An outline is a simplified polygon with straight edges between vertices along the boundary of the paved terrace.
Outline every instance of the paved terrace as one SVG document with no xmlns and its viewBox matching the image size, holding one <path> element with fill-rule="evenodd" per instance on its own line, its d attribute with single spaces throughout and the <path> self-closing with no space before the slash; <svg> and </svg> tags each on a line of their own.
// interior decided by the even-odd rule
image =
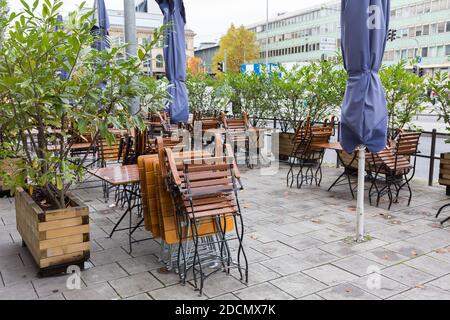
<svg viewBox="0 0 450 320">
<path fill-rule="evenodd" d="M 434 218 L 437 209 L 448 200 L 442 187 L 429 188 L 417 180 L 413 185 L 414 197 L 410 208 L 403 197 L 390 213 L 384 209 L 387 203 L 382 203 L 381 208 L 366 206 L 366 224 L 370 240 L 361 244 L 355 244 L 350 239 L 354 235 L 356 207 L 345 185 L 330 192 L 325 191 L 340 171 L 331 168 L 325 169 L 322 187 L 307 186 L 300 190 L 285 188 L 286 166 L 273 176 L 260 176 L 258 170 L 246 171 L 243 179 L 246 189 L 240 194 L 247 231 L 245 241 L 250 263 L 250 281 L 248 286 L 241 283 L 234 272 L 229 276 L 219 273 L 206 280 L 203 298 L 198 296 L 191 285 L 180 286 L 177 274 L 159 274 L 158 269 L 162 266 L 158 261 L 159 245 L 153 240 L 134 245 L 133 255 L 126 253 L 127 241 L 125 234 L 116 233 L 112 240 L 107 235 L 120 215 L 119 209 L 110 207 L 103 202 L 101 189 L 83 190 L 76 192 L 90 207 L 92 251 L 91 259 L 82 275 L 82 289 L 70 291 L 66 286 L 67 276 L 40 279 L 36 277 L 37 270 L 27 250 L 21 247 L 21 238 L 16 230 L 13 199 L 0 199 L 0 299 L 450 299 L 450 224 L 442 228 Z M 368 272 L 377 268 L 381 271 L 381 288 L 375 289 L 377 280 L 369 281 Z M 147 232 L 141 231 L 134 236 L 148 238 Z"/>
</svg>

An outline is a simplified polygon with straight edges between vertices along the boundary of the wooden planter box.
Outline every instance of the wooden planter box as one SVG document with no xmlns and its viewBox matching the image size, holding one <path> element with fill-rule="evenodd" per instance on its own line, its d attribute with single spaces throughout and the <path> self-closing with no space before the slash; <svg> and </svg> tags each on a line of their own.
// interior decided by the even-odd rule
<svg viewBox="0 0 450 320">
<path fill-rule="evenodd" d="M 439 183 L 442 185 L 447 186 L 447 195 L 450 195 L 450 153 L 442 153 L 441 155 L 440 166 L 439 179 Z"/>
<path fill-rule="evenodd" d="M 82 204 L 80 200 L 69 194 L 70 203 L 70 207 L 62 210 L 53 210 L 44 212 L 35 202 L 28 193 L 20 188 L 15 194 L 16 218 L 18 231 L 22 237 L 23 243 L 29 250 L 40 269 L 40 274 L 43 275 L 65 272 L 68 265 L 78 265 L 82 270 L 84 267 L 84 262 L 90 257 L 89 220 L 89 211 L 88 207 Z"/>
<path fill-rule="evenodd" d="M 292 133 L 280 133 L 277 135 L 275 134 L 272 135 L 272 139 L 274 139 L 278 136 L 279 140 L 278 144 L 273 140 L 272 141 L 272 152 L 279 155 L 279 159 L 282 160 L 288 160 L 288 159 L 291 154 L 293 146 L 292 140 L 296 134 Z M 279 150 L 274 150 L 276 145 L 280 146 L 279 147 Z"/>
</svg>

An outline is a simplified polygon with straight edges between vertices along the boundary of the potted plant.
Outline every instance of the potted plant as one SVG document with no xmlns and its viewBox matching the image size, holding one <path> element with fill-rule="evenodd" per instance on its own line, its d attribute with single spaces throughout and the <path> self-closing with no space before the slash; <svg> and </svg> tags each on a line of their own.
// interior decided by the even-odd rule
<svg viewBox="0 0 450 320">
<path fill-rule="evenodd" d="M 431 95 L 428 95 L 429 100 L 434 106 L 433 111 L 439 116 L 438 120 L 443 120 L 447 127 L 447 131 L 450 132 L 450 84 L 449 73 L 445 72 L 439 72 L 429 79 L 429 87 L 431 91 Z M 446 186 L 447 195 L 450 195 L 450 152 L 446 152 L 441 154 L 439 181 L 440 184 Z M 445 142 L 450 144 L 450 139 Z"/>
<path fill-rule="evenodd" d="M 388 114 L 388 139 L 393 140 L 401 129 L 417 130 L 412 122 L 413 118 L 426 110 L 425 100 L 426 94 L 426 86 L 423 78 L 411 72 L 406 69 L 406 61 L 402 61 L 393 65 L 383 67 L 380 71 L 380 76 L 386 95 Z"/>
<path fill-rule="evenodd" d="M 143 119 L 140 114 L 133 115 L 128 112 L 133 97 L 144 95 L 149 88 L 144 82 L 133 81 L 140 73 L 140 68 L 147 54 L 159 39 L 160 29 L 152 42 L 139 50 L 138 56 L 126 60 L 117 58 L 123 47 L 100 51 L 90 48 L 95 39 L 91 32 L 94 22 L 91 18 L 94 12 L 83 10 L 83 3 L 77 11 L 69 13 L 66 23 L 59 22 L 58 11 L 63 4 L 61 0 L 37 0 L 31 5 L 22 0 L 23 10 L 18 14 L 12 12 L 1 16 L 1 25 L 6 26 L 7 34 L 0 49 L 0 99 L 3 103 L 0 112 L 0 127 L 10 133 L 7 144 L 3 140 L 0 150 L 13 146 L 15 155 L 22 159 L 16 171 L 11 175 L 3 173 L 4 180 L 15 193 L 17 226 L 25 244 L 29 249 L 42 272 L 52 269 L 62 270 L 68 264 L 82 264 L 88 258 L 90 249 L 88 207 L 69 191 L 72 185 L 83 178 L 84 165 L 88 156 L 87 152 L 78 159 L 72 159 L 70 150 L 75 141 L 83 135 L 92 135 L 90 148 L 94 147 L 99 138 L 111 141 L 115 138 L 108 130 L 111 125 L 119 129 L 136 127 L 143 128 Z M 4 161 L 10 160 L 6 154 Z"/>
</svg>

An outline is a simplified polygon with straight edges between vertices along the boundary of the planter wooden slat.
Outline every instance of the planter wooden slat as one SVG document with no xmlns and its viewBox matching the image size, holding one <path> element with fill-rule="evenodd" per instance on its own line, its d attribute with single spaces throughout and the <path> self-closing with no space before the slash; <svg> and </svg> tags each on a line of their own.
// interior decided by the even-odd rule
<svg viewBox="0 0 450 320">
<path fill-rule="evenodd" d="M 43 271 L 61 266 L 68 265 L 72 263 L 77 264 L 87 260 L 90 254 L 89 227 L 88 207 L 83 205 L 79 200 L 71 195 L 69 195 L 70 203 L 70 207 L 62 210 L 55 210 L 44 212 L 24 190 L 19 189 L 15 195 L 17 228 L 22 238 L 24 243 L 28 248 L 42 272 Z"/>
</svg>

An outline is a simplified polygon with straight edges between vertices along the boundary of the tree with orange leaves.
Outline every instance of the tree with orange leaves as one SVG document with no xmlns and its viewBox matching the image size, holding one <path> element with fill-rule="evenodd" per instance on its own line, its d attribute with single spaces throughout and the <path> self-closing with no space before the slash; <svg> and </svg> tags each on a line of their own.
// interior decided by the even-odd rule
<svg viewBox="0 0 450 320">
<path fill-rule="evenodd" d="M 189 73 L 193 75 L 203 74 L 204 72 L 203 62 L 201 58 L 197 57 L 189 57 L 187 63 L 187 68 Z"/>
</svg>

